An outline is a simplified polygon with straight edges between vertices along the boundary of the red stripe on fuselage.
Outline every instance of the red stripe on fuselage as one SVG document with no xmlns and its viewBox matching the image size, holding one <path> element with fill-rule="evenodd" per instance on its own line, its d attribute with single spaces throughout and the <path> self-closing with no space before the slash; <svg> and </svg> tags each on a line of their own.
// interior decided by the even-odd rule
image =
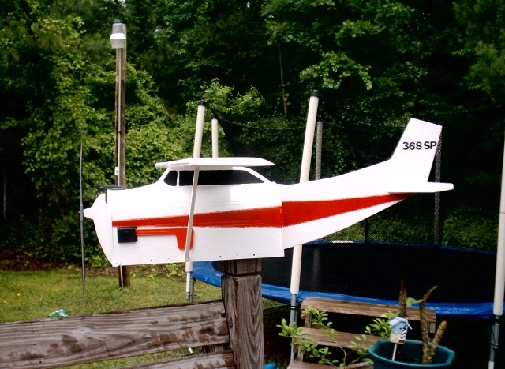
<svg viewBox="0 0 505 369">
<path fill-rule="evenodd" d="M 369 208 L 374 206 L 396 201 L 400 201 L 411 195 L 409 194 L 389 194 L 384 195 L 360 198 L 355 198 L 331 200 L 313 201 L 300 202 L 296 201 L 283 202 L 283 227 L 290 226 L 342 214 L 353 211 Z"/>
<path fill-rule="evenodd" d="M 249 228 L 282 227 L 281 207 L 273 207 L 271 208 L 262 208 L 203 213 L 194 214 L 193 222 L 193 226 L 198 227 L 210 227 Z M 144 226 L 181 227 L 188 226 L 188 214 L 181 216 L 138 219 L 113 221 L 113 227 Z"/>
<path fill-rule="evenodd" d="M 283 202 L 282 209 L 279 207 L 250 209 L 194 214 L 193 227 L 240 228 L 277 228 L 290 226 L 333 216 L 378 205 L 406 199 L 411 194 L 388 194 L 361 198 L 356 198 L 332 200 L 308 201 L 291 201 Z M 147 226 L 160 227 L 185 227 L 188 223 L 188 215 L 179 216 L 112 221 L 112 226 L 117 227 Z"/>
</svg>

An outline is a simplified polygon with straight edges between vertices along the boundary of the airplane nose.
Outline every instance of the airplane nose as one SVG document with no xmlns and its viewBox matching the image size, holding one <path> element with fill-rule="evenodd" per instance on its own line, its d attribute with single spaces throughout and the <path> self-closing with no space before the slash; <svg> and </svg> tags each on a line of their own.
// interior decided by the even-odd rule
<svg viewBox="0 0 505 369">
<path fill-rule="evenodd" d="M 117 266 L 114 255 L 112 225 L 111 216 L 105 201 L 105 194 L 100 194 L 96 199 L 91 208 L 84 209 L 84 216 L 93 220 L 95 226 L 95 230 L 99 240 L 99 242 L 107 258 L 113 266 Z"/>
<path fill-rule="evenodd" d="M 93 213 L 91 208 L 88 208 L 84 209 L 83 213 L 85 218 L 91 218 L 91 220 L 93 216 L 92 215 Z"/>
<path fill-rule="evenodd" d="M 84 217 L 94 220 L 98 218 L 101 211 L 105 210 L 105 198 L 104 194 L 100 194 L 95 200 L 93 204 L 90 208 L 85 208 L 83 212 Z"/>
</svg>

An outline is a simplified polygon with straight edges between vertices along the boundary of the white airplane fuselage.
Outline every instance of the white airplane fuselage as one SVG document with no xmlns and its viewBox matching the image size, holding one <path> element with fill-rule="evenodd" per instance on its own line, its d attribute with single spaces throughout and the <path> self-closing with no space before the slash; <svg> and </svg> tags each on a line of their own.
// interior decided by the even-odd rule
<svg viewBox="0 0 505 369">
<path fill-rule="evenodd" d="M 242 259 L 264 257 L 282 257 L 286 248 L 314 240 L 343 229 L 376 213 L 417 192 L 430 192 L 451 190 L 453 185 L 427 182 L 440 132 L 440 126 L 415 120 L 409 124 L 392 158 L 379 164 L 340 176 L 292 185 L 280 185 L 268 180 L 249 168 L 233 165 L 241 162 L 262 166 L 250 158 L 187 159 L 163 164 L 168 168 L 157 182 L 136 189 L 108 190 L 99 196 L 91 208 L 85 210 L 85 216 L 93 219 L 100 243 L 112 266 L 125 265 L 171 263 L 188 261 L 185 249 L 191 205 L 194 205 L 189 260 L 196 261 Z M 199 174 L 197 186 L 193 186 L 192 179 L 196 168 Z"/>
</svg>

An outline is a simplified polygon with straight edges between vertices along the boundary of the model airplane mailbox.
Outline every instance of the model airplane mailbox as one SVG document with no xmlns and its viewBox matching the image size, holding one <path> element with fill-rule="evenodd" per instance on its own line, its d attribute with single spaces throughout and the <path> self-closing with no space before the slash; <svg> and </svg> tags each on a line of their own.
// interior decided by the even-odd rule
<svg viewBox="0 0 505 369">
<path fill-rule="evenodd" d="M 323 237 L 352 225 L 418 192 L 432 192 L 452 190 L 453 184 L 427 182 L 440 136 L 441 126 L 411 118 L 391 159 L 378 164 L 336 177 L 290 185 L 281 185 L 270 181 L 250 168 L 255 166 L 274 165 L 267 160 L 255 158 L 194 158 L 155 164 L 158 168 L 167 168 L 157 182 L 139 188 L 122 190 L 108 190 L 97 198 L 91 208 L 85 209 L 84 216 L 93 219 L 99 240 L 106 256 L 113 266 L 198 261 L 225 260 L 284 256 L 284 249 Z"/>
</svg>

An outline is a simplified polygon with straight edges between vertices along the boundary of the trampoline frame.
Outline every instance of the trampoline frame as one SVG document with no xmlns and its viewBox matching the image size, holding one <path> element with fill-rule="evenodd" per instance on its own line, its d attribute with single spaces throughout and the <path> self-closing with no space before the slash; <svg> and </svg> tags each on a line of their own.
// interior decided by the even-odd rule
<svg viewBox="0 0 505 369">
<path fill-rule="evenodd" d="M 493 302 L 491 298 L 489 302 L 474 302 L 470 303 L 464 302 L 427 302 L 426 306 L 436 311 L 437 315 L 444 316 L 464 317 L 478 319 L 488 319 L 493 316 Z M 395 300 L 355 296 L 348 294 L 324 292 L 300 290 L 297 297 L 297 301 L 299 304 L 308 297 L 317 297 L 350 301 L 395 305 L 399 302 Z M 214 286 L 220 287 L 223 273 L 216 269 L 213 262 L 195 262 L 193 273 L 194 278 Z M 262 295 L 266 298 L 286 304 L 290 303 L 292 296 L 289 287 L 285 287 L 267 283 L 262 283 Z M 455 250 L 463 252 L 471 252 L 495 255 L 497 253 L 478 250 L 464 249 L 448 246 L 440 245 L 422 245 L 451 250 Z M 354 242 L 350 241 L 349 243 L 363 244 L 363 242 Z M 332 241 L 326 241 L 328 244 Z"/>
</svg>

